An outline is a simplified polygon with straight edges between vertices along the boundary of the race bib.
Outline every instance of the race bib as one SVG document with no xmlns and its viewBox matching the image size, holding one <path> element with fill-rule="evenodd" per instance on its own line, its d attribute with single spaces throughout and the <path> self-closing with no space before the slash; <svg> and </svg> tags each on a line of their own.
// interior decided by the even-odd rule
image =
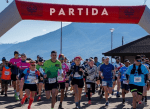
<svg viewBox="0 0 150 109">
<path fill-rule="evenodd" d="M 125 81 L 124 79 L 123 84 L 127 84 L 128 86 L 128 83 L 126 79 Z"/>
<path fill-rule="evenodd" d="M 94 76 L 88 76 L 87 79 L 92 80 L 90 81 L 94 80 Z"/>
<path fill-rule="evenodd" d="M 28 80 L 30 84 L 34 84 L 38 83 L 38 80 L 34 77 L 29 77 Z"/>
<path fill-rule="evenodd" d="M 82 76 L 77 73 L 79 72 L 75 72 L 74 77 L 80 77 Z"/>
<path fill-rule="evenodd" d="M 58 76 L 57 79 L 57 81 L 63 81 L 65 79 L 61 77 L 63 76 Z"/>
<path fill-rule="evenodd" d="M 141 77 L 137 76 L 134 77 L 134 82 L 141 82 Z"/>
<path fill-rule="evenodd" d="M 117 78 L 118 76 L 118 74 L 114 74 L 116 75 Z"/>
<path fill-rule="evenodd" d="M 5 75 L 9 75 L 10 72 L 6 71 L 5 70 Z"/>
<path fill-rule="evenodd" d="M 107 86 L 107 81 L 102 81 L 102 86 Z"/>
<path fill-rule="evenodd" d="M 48 78 L 48 82 L 51 84 L 52 83 L 56 83 L 56 78 Z"/>
<path fill-rule="evenodd" d="M 87 88 L 91 88 L 91 84 L 87 84 Z"/>
</svg>

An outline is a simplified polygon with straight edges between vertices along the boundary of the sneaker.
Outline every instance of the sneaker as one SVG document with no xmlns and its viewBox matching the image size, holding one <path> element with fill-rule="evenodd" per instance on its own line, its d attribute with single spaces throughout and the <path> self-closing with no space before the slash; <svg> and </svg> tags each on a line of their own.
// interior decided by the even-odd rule
<svg viewBox="0 0 150 109">
<path fill-rule="evenodd" d="M 105 106 L 108 106 L 109 104 L 108 100 L 105 104 Z"/>
<path fill-rule="evenodd" d="M 37 100 L 37 101 L 41 101 L 41 97 L 39 96 Z"/>
<path fill-rule="evenodd" d="M 75 109 L 79 109 L 78 105 L 77 107 L 76 105 Z"/>
<path fill-rule="evenodd" d="M 91 104 L 91 100 L 90 101 L 89 99 L 88 104 Z"/>
<path fill-rule="evenodd" d="M 121 96 L 120 95 L 119 93 L 117 94 L 116 95 L 117 98 Z"/>
<path fill-rule="evenodd" d="M 101 90 L 99 90 L 98 93 L 99 96 L 101 94 Z"/>
<path fill-rule="evenodd" d="M 21 100 L 20 102 L 20 107 L 24 104 Z"/>
<path fill-rule="evenodd" d="M 145 98 L 145 102 L 147 103 L 147 95 Z"/>
<path fill-rule="evenodd" d="M 15 98 L 18 102 L 20 100 L 19 97 L 20 96 L 16 96 Z"/>
<path fill-rule="evenodd" d="M 32 108 L 28 106 L 28 109 L 30 109 Z"/>
<path fill-rule="evenodd" d="M 124 104 L 125 103 L 125 99 L 123 99 L 122 103 Z"/>
<path fill-rule="evenodd" d="M 1 91 L 1 95 L 5 94 L 4 93 L 4 91 Z"/>
<path fill-rule="evenodd" d="M 112 95 L 114 95 L 114 90 L 112 90 Z"/>
<path fill-rule="evenodd" d="M 59 108 L 57 109 L 65 109 L 61 107 L 63 106 L 60 104 L 59 103 Z"/>
<path fill-rule="evenodd" d="M 5 97 L 7 97 L 7 94 L 5 94 Z"/>
<path fill-rule="evenodd" d="M 141 100 L 139 103 L 138 101 L 138 104 L 142 104 Z"/>
</svg>

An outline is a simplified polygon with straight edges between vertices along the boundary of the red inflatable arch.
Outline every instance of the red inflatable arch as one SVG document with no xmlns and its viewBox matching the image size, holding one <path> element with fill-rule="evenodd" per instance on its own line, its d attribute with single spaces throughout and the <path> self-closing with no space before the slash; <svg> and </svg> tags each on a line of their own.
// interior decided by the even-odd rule
<svg viewBox="0 0 150 109">
<path fill-rule="evenodd" d="M 124 23 L 137 24 L 139 25 L 149 33 L 150 33 L 150 11 L 148 7 L 144 5 L 140 6 L 97 6 L 77 5 L 70 5 L 43 3 L 29 2 L 17 0 L 15 0 L 4 10 L 0 13 L 0 37 L 4 34 L 15 25 L 22 20 L 38 20 L 55 21 L 74 22 L 80 22 L 99 23 Z"/>
</svg>

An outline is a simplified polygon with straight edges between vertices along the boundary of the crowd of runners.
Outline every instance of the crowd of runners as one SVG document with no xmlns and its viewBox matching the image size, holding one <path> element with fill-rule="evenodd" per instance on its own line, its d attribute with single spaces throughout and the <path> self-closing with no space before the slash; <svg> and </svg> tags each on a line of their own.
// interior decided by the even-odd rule
<svg viewBox="0 0 150 109">
<path fill-rule="evenodd" d="M 33 102 L 35 96 L 38 96 L 37 102 L 41 100 L 41 93 L 45 93 L 47 99 L 51 99 L 49 98 L 52 97 L 51 102 L 51 109 L 53 109 L 55 104 L 57 101 L 57 96 L 60 91 L 60 103 L 58 109 L 63 109 L 63 103 L 64 97 L 67 97 L 68 87 L 72 92 L 74 97 L 75 107 L 76 109 L 80 109 L 80 102 L 82 101 L 81 94 L 84 93 L 87 98 L 89 106 L 91 103 L 92 95 L 98 92 L 100 98 L 105 97 L 106 101 L 105 105 L 109 107 L 109 96 L 114 95 L 114 89 L 117 85 L 117 93 L 115 94 L 117 98 L 121 96 L 119 92 L 122 88 L 122 103 L 125 104 L 125 96 L 129 91 L 132 93 L 133 99 L 132 103 L 133 109 L 136 109 L 137 105 L 147 101 L 147 92 L 150 87 L 150 81 L 149 70 L 150 68 L 149 59 L 143 55 L 139 55 L 135 56 L 134 63 L 130 63 L 128 59 L 125 59 L 124 63 L 120 63 L 120 57 L 115 56 L 116 62 L 112 63 L 109 62 L 109 56 L 102 57 L 102 63 L 98 62 L 98 57 L 90 57 L 89 59 L 85 59 L 85 61 L 81 63 L 84 60 L 80 56 L 76 56 L 71 62 L 62 54 L 57 55 L 57 51 L 52 51 L 50 55 L 51 59 L 45 60 L 38 55 L 35 61 L 29 58 L 28 59 L 25 53 L 19 54 L 18 50 L 14 52 L 14 58 L 10 59 L 8 62 L 5 57 L 2 58 L 2 62 L 0 66 L 0 71 L 1 95 L 8 96 L 7 94 L 8 86 L 12 86 L 14 89 L 14 96 L 17 101 L 21 100 L 20 101 L 20 106 L 22 106 L 25 102 L 29 102 L 28 109 L 30 109 Z M 84 86 L 84 92 L 81 91 Z"/>
</svg>

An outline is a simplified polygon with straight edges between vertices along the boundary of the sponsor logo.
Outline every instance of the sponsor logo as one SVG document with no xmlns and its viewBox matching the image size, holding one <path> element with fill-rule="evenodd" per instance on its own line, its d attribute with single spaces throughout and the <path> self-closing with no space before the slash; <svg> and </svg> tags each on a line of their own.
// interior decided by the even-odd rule
<svg viewBox="0 0 150 109">
<path fill-rule="evenodd" d="M 134 15 L 134 11 L 133 8 L 130 7 L 128 8 L 124 11 L 125 15 L 129 17 Z"/>
<path fill-rule="evenodd" d="M 27 11 L 31 13 L 37 12 L 37 7 L 33 4 L 32 4 L 27 7 Z"/>
</svg>

